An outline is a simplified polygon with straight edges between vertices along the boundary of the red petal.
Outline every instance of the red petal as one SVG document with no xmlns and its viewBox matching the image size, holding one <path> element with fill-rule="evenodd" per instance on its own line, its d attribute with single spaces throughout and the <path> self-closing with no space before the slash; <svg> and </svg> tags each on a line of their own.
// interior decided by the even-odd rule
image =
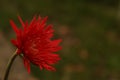
<svg viewBox="0 0 120 80">
<path fill-rule="evenodd" d="M 17 51 L 18 56 L 20 54 L 21 54 L 22 51 L 19 49 Z"/>
<path fill-rule="evenodd" d="M 36 17 L 35 15 L 30 23 L 30 27 L 31 26 L 35 23 L 36 19 Z"/>
<path fill-rule="evenodd" d="M 43 67 L 47 70 L 51 71 L 55 71 L 57 70 L 53 67 L 46 64 L 42 64 Z"/>
<path fill-rule="evenodd" d="M 45 32 L 50 33 L 54 32 L 53 28 L 52 30 L 52 25 L 48 25 L 46 29 L 45 28 Z"/>
<path fill-rule="evenodd" d="M 43 67 L 40 65 L 39 66 L 39 67 L 42 71 Z"/>
<path fill-rule="evenodd" d="M 29 74 L 30 72 L 30 61 L 26 58 L 24 56 L 23 61 L 24 59 L 24 65 L 26 68 Z"/>
<path fill-rule="evenodd" d="M 50 48 L 52 52 L 55 52 L 62 49 L 62 47 L 60 46 L 56 47 L 54 47 Z"/>
<path fill-rule="evenodd" d="M 52 46 L 58 46 L 59 44 L 62 40 L 63 39 L 59 39 L 57 40 L 53 40 L 51 43 Z"/>
<path fill-rule="evenodd" d="M 40 23 L 41 18 L 39 15 L 38 20 Z"/>
<path fill-rule="evenodd" d="M 11 41 L 13 44 L 13 46 L 14 44 L 17 48 L 18 44 L 17 40 L 11 40 Z"/>
<path fill-rule="evenodd" d="M 20 33 L 19 32 L 19 30 L 15 24 L 11 19 L 10 22 L 10 23 L 12 27 L 16 34 Z"/>
<path fill-rule="evenodd" d="M 46 22 L 48 17 L 47 16 L 41 21 L 40 28 L 41 26 L 44 27 L 43 25 L 45 25 L 45 21 Z"/>
<path fill-rule="evenodd" d="M 18 18 L 20 22 L 21 23 L 23 28 L 25 28 L 25 25 L 20 16 L 18 16 Z"/>
</svg>

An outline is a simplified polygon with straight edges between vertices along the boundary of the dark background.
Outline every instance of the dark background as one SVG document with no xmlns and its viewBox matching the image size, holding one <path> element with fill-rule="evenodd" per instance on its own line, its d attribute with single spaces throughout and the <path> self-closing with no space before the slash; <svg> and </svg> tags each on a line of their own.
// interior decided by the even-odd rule
<svg viewBox="0 0 120 80">
<path fill-rule="evenodd" d="M 9 19 L 13 19 L 18 26 L 21 26 L 17 18 L 17 15 L 19 15 L 23 18 L 24 22 L 25 20 L 29 20 L 30 21 L 34 15 L 39 15 L 42 17 L 48 16 L 48 25 L 49 23 L 54 25 L 55 33 L 55 38 L 61 38 L 64 40 L 61 44 L 63 48 L 59 53 L 61 57 L 61 61 L 57 64 L 54 66 L 58 69 L 57 70 L 56 72 L 51 72 L 44 70 L 40 71 L 38 67 L 31 65 L 32 66 L 32 70 L 31 74 L 35 76 L 37 78 L 41 80 L 120 80 L 120 1 L 118 0 L 0 0 L 0 31 L 4 36 L 7 40 L 9 43 L 11 38 L 14 38 L 14 33 L 11 27 L 10 28 Z"/>
</svg>

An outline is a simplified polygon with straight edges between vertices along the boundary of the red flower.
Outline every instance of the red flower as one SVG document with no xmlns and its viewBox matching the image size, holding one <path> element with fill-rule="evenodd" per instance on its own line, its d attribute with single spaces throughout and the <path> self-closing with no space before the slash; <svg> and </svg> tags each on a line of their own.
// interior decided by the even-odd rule
<svg viewBox="0 0 120 80">
<path fill-rule="evenodd" d="M 22 28 L 20 29 L 18 29 L 14 22 L 11 20 L 10 19 L 10 23 L 16 34 L 17 38 L 14 40 L 12 40 L 12 42 L 18 49 L 17 55 L 18 54 L 23 54 L 23 56 L 24 64 L 30 74 L 30 62 L 36 65 L 41 69 L 46 68 L 44 69 L 55 71 L 55 68 L 51 66 L 56 63 L 60 60 L 60 58 L 58 54 L 54 54 L 54 52 L 56 52 L 60 50 L 62 48 L 59 45 L 59 44 L 61 41 L 61 39 L 56 40 L 52 40 L 50 39 L 54 36 L 53 35 L 54 30 L 52 29 L 52 25 L 47 25 L 46 27 L 46 23 L 47 17 L 46 17 L 43 19 L 41 19 L 40 15 L 37 20 L 35 16 L 30 23 L 29 25 L 27 21 L 25 22 L 24 23 L 19 15 L 18 18 L 21 24 L 22 24 Z"/>
</svg>

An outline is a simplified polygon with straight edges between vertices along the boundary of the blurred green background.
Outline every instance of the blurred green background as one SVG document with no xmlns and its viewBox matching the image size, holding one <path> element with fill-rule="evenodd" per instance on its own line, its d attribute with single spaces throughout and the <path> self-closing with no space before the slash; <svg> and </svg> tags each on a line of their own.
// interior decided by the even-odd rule
<svg viewBox="0 0 120 80">
<path fill-rule="evenodd" d="M 41 17 L 49 16 L 48 17 L 48 23 L 50 23 L 54 25 L 55 33 L 55 38 L 62 38 L 63 40 L 62 44 L 63 49 L 59 52 L 58 53 L 61 57 L 61 61 L 57 64 L 54 66 L 58 69 L 57 70 L 56 72 L 51 72 L 44 70 L 40 71 L 38 67 L 31 65 L 32 67 L 32 72 L 31 74 L 41 80 L 120 80 L 120 1 L 118 0 L 0 0 L 0 32 L 2 32 L 8 41 L 9 43 L 11 38 L 13 38 L 14 33 L 13 32 L 12 28 L 10 27 L 9 20 L 12 19 L 16 22 L 19 27 L 21 25 L 20 24 L 17 18 L 17 15 L 19 15 L 23 18 L 24 22 L 27 18 L 30 21 L 34 15 L 41 15 Z"/>
</svg>

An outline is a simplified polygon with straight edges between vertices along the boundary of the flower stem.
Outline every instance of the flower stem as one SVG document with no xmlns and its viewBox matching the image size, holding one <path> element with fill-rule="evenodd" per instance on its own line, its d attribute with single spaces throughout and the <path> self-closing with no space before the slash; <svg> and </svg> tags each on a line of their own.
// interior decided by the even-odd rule
<svg viewBox="0 0 120 80">
<path fill-rule="evenodd" d="M 5 72 L 4 79 L 2 80 L 8 80 L 8 76 L 10 71 L 11 65 L 12 67 L 13 62 L 17 56 L 17 50 L 19 49 L 16 49 L 16 50 L 10 59 L 7 65 L 6 71 Z"/>
</svg>

